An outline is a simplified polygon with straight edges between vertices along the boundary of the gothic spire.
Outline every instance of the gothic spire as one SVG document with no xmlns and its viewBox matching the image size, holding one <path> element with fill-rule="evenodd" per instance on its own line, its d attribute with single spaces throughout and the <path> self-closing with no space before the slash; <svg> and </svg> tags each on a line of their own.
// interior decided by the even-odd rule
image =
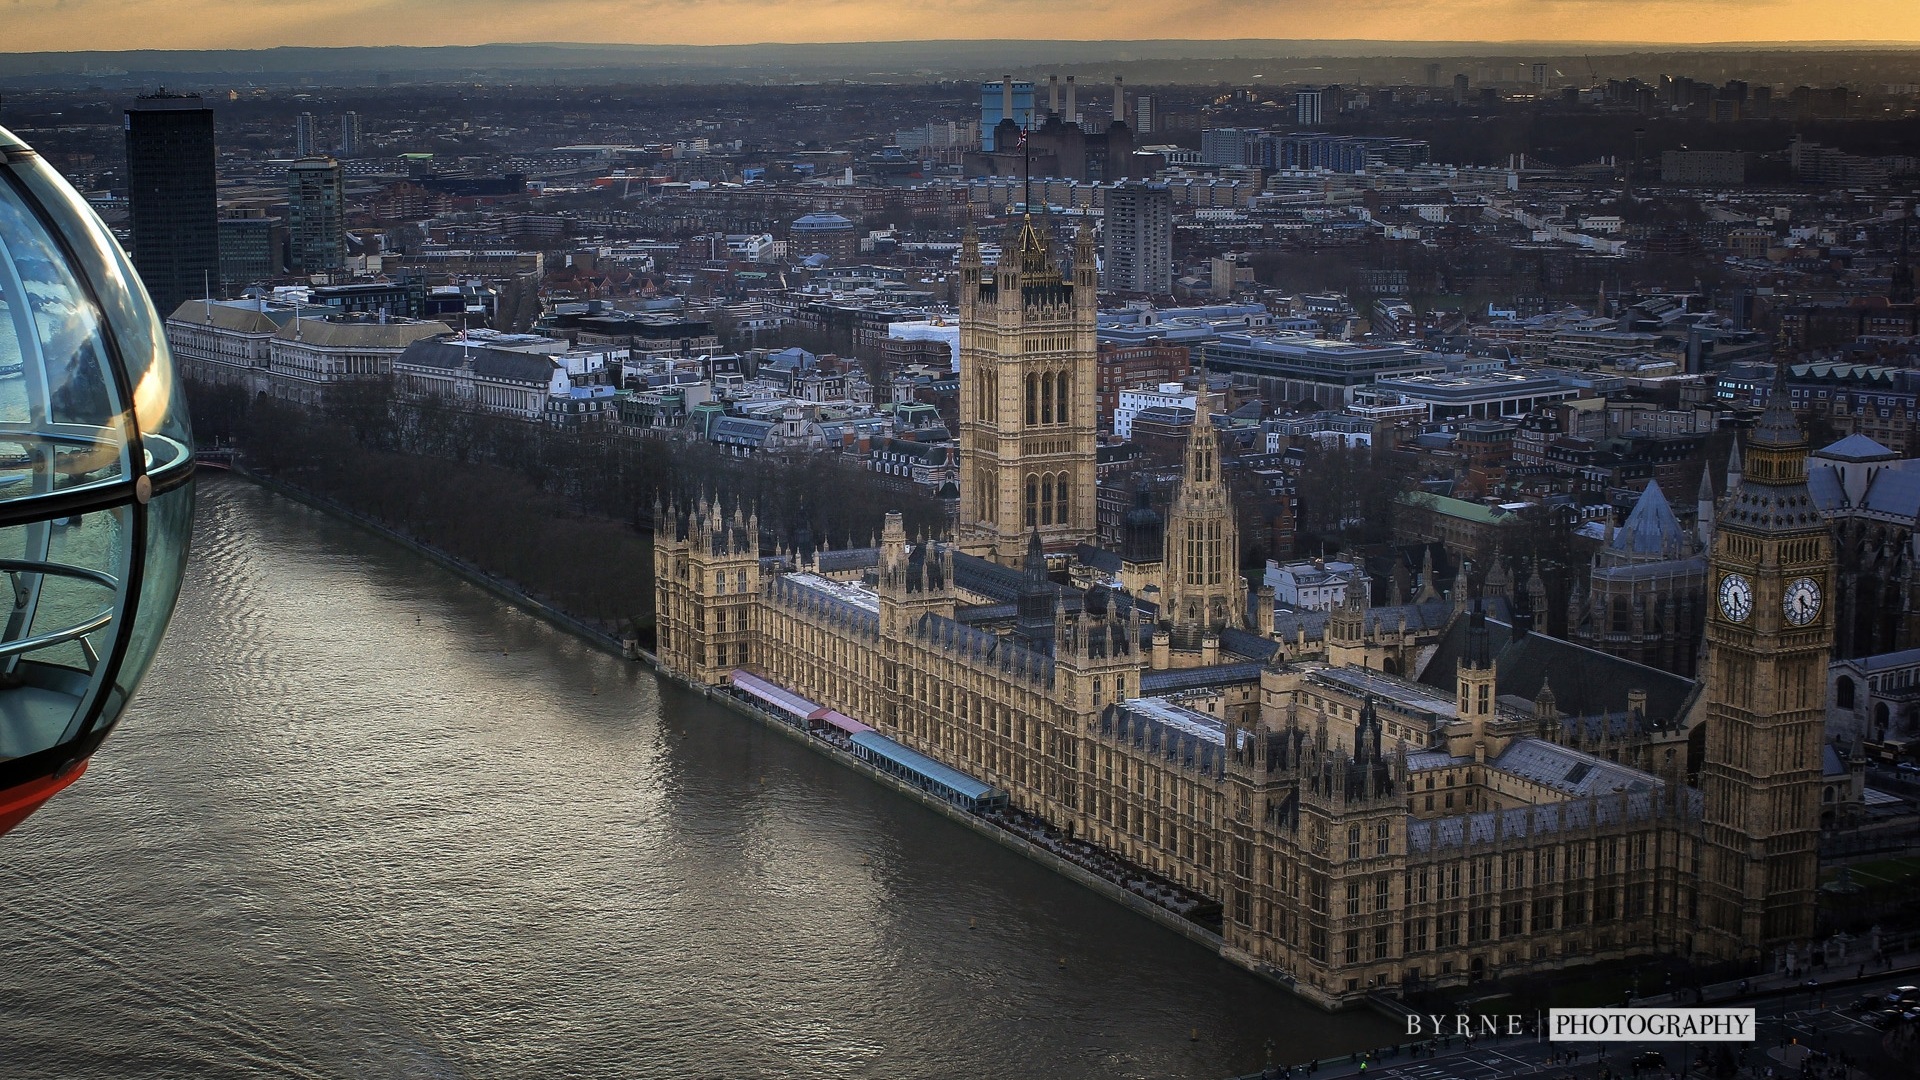
<svg viewBox="0 0 1920 1080">
<path fill-rule="evenodd" d="M 1802 445 L 1805 436 L 1791 408 L 1787 365 L 1783 357 L 1776 365 L 1775 375 L 1766 407 L 1750 435 L 1751 442 L 1757 446 L 1788 447 Z"/>
<path fill-rule="evenodd" d="M 1493 662 L 1491 640 L 1483 605 L 1481 601 L 1475 600 L 1471 614 L 1467 632 L 1466 649 L 1462 662 L 1463 668 L 1484 669 L 1491 667 Z"/>
</svg>

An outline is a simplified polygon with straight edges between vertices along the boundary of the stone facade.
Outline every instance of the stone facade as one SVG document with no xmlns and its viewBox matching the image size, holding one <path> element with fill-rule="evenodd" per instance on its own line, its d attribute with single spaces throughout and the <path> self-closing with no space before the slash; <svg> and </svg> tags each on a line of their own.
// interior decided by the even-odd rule
<svg viewBox="0 0 1920 1080">
<path fill-rule="evenodd" d="M 1003 247 L 1004 254 L 990 275 L 981 266 L 977 236 L 969 227 L 960 259 L 960 542 L 964 550 L 1013 566 L 1023 558 L 1029 534 L 1037 530 L 1048 550 L 1058 552 L 1095 539 L 1097 531 L 1096 263 L 1090 229 L 1083 227 L 1076 241 L 1071 278 L 1063 274 L 1041 229 L 1029 217 Z"/>
<path fill-rule="evenodd" d="M 1533 632 L 1525 609 L 1499 624 L 1480 603 L 1456 605 L 1442 633 L 1426 634 L 1422 669 L 1399 676 L 1332 658 L 1287 659 L 1276 641 L 1239 631 L 1209 666 L 1153 665 L 1157 629 L 1143 605 L 1099 585 L 1084 593 L 1052 585 L 1032 533 L 1025 576 L 932 539 L 910 542 L 893 516 L 878 547 L 858 552 L 755 553 L 751 518 L 702 506 L 659 511 L 660 664 L 711 685 L 741 666 L 1007 793 L 1013 807 L 1220 902 L 1226 955 L 1334 1008 L 1379 990 L 1451 984 L 1645 953 L 1672 953 L 1701 961 L 1756 961 L 1764 948 L 1811 933 L 1811 842 L 1744 804 L 1757 797 L 1788 821 L 1818 818 L 1818 789 L 1801 783 L 1799 706 L 1716 690 Z M 1759 622 L 1740 636 L 1715 635 L 1715 673 L 1763 654 L 1785 674 L 1818 660 L 1818 631 L 1802 640 Z M 1705 793 L 1687 784 L 1690 743 L 1729 728 L 1778 744 L 1778 765 L 1742 764 L 1739 752 L 1711 748 Z M 1369 633 L 1414 631 L 1375 623 L 1357 602 L 1333 636 L 1341 656 L 1367 657 Z M 1778 872 L 1735 872 L 1714 862 L 1774 841 L 1792 847 Z M 1810 742 L 1818 781 L 1818 729 Z"/>
</svg>

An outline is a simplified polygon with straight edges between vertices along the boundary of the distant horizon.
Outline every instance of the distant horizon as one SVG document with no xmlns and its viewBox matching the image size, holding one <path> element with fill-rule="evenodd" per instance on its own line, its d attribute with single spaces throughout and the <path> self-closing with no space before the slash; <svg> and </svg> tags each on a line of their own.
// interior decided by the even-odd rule
<svg viewBox="0 0 1920 1080">
<path fill-rule="evenodd" d="M 1362 7 L 1337 0 L 1186 0 L 1178 5 L 1116 0 L 504 0 L 464 0 L 454 18 L 435 0 L 285 0 L 266 6 L 247 0 L 8 0 L 8 53 L 199 51 L 402 46 L 451 48 L 496 45 L 670 46 L 693 47 L 834 45 L 1013 40 L 1008 31 L 1038 31 L 1063 42 L 1142 42 L 1327 41 L 1431 48 L 1434 44 L 1555 47 L 1702 48 L 1868 48 L 1920 46 L 1920 9 L 1860 0 L 1380 0 Z M 1233 35 L 1198 32 L 1204 28 L 1232 29 Z"/>
<path fill-rule="evenodd" d="M 1445 39 L 1379 38 L 1172 37 L 1124 38 L 1092 37 L 1017 38 L 936 36 L 881 39 L 810 40 L 770 40 L 730 42 L 530 40 L 524 41 L 344 43 L 104 48 L 27 49 L 0 51 L 0 57 L 221 53 L 226 52 L 481 49 L 522 48 L 623 50 L 628 49 L 720 50 L 770 48 L 840 48 L 953 43 L 979 46 L 999 43 L 1030 49 L 1055 43 L 1085 46 L 1219 45 L 1383 47 L 1402 47 L 1426 54 L 1442 49 L 1520 48 L 1574 50 L 1602 49 L 1670 52 L 1752 50 L 1788 52 L 1804 50 L 1920 51 L 1920 39 L 1731 39 L 1708 41 L 1513 38 Z M 1279 56 L 1298 58 L 1310 53 L 1275 53 Z"/>
</svg>

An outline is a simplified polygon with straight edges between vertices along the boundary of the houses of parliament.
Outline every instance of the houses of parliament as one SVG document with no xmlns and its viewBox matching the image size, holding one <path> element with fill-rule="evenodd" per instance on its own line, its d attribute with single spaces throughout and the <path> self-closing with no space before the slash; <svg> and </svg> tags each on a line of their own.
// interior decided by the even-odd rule
<svg viewBox="0 0 1920 1080">
<path fill-rule="evenodd" d="M 1159 557 L 1094 548 L 1094 281 L 1091 239 L 1083 229 L 1065 270 L 1046 231 L 1027 222 L 1005 240 L 999 266 L 984 267 L 971 229 L 961 252 L 961 514 L 951 538 L 909 537 L 894 514 L 874 547 L 763 554 L 751 507 L 662 507 L 656 553 L 659 663 L 687 681 L 720 686 L 745 674 L 815 702 L 1004 795 L 1008 805 L 1221 903 L 1223 954 L 1332 1009 L 1379 990 L 1456 984 L 1649 953 L 1763 969 L 1814 933 L 1825 673 L 1834 633 L 1830 536 L 1807 493 L 1807 442 L 1780 392 L 1744 443 L 1744 473 L 1718 504 L 1708 559 L 1705 657 L 1696 681 L 1536 632 L 1530 596 L 1421 596 L 1376 607 L 1364 586 L 1328 617 L 1318 638 L 1276 627 L 1270 592 L 1250 604 L 1205 393 L 1186 448 L 1182 486 L 1164 521 Z M 1061 562 L 1078 562 L 1086 590 L 1057 584 Z"/>
</svg>

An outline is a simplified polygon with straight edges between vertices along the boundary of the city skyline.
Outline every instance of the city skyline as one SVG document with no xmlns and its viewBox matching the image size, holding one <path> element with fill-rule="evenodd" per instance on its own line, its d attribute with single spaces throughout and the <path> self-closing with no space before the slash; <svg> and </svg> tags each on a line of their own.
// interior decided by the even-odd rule
<svg viewBox="0 0 1920 1080">
<path fill-rule="evenodd" d="M 804 5 L 783 0 L 731 0 L 693 5 L 663 0 L 616 0 L 612 4 L 554 0 L 531 5 L 513 0 L 478 0 L 458 26 L 449 26 L 435 7 L 415 0 L 349 0 L 343 3 L 300 1 L 264 8 L 231 0 L 145 0 L 109 5 L 86 0 L 14 0 L 9 6 L 13 51 L 212 49 L 312 46 L 528 44 L 566 42 L 701 45 L 1003 39 L 1036 10 L 995 0 L 923 0 L 909 5 L 850 0 Z M 1058 15 L 1052 35 L 1065 40 L 1337 40 L 1391 43 L 1732 45 L 1909 44 L 1920 42 L 1920 14 L 1861 2 L 1823 4 L 1802 0 L 1684 4 L 1668 0 L 1391 0 L 1359 12 L 1321 0 L 1300 0 L 1278 5 L 1212 0 L 1174 10 L 1102 0 L 1066 3 L 1048 2 L 1038 10 Z M 1231 29 L 1231 34 L 1195 33 L 1209 24 Z"/>
</svg>

